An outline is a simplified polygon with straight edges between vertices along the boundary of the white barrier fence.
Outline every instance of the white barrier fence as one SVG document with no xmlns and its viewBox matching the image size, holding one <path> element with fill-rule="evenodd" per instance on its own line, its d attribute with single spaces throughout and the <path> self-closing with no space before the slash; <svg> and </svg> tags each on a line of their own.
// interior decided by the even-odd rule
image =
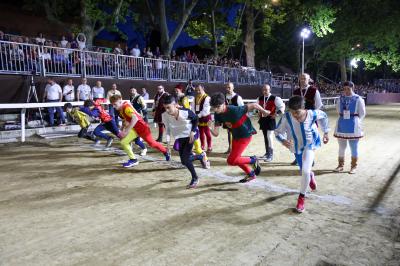
<svg viewBox="0 0 400 266">
<path fill-rule="evenodd" d="M 8 74 L 52 76 L 75 77 L 110 78 L 138 80 L 149 80 L 185 82 L 190 79 L 195 82 L 220 83 L 225 83 L 229 81 L 237 84 L 250 85 L 261 85 L 267 83 L 275 84 L 277 82 L 272 82 L 272 73 L 265 71 L 258 71 L 254 68 L 246 67 L 225 67 L 212 65 L 166 60 L 159 58 L 147 58 L 109 53 L 39 45 L 4 41 L 0 41 L 0 74 Z"/>
<path fill-rule="evenodd" d="M 4 104 L 0 104 L 0 109 L 21 109 L 20 113 L 21 133 L 21 142 L 25 142 L 26 118 L 25 114 L 27 109 L 33 109 L 53 107 L 63 107 L 67 102 L 46 102 L 44 103 L 16 103 Z M 337 101 L 339 97 L 328 97 L 326 98 L 322 98 L 323 103 L 325 108 L 335 106 Z M 74 106 L 83 106 L 84 102 L 80 101 L 78 102 L 69 102 Z M 248 99 L 244 99 L 244 103 L 251 103 L 256 102 L 256 100 Z M 146 100 L 145 103 L 148 104 L 153 104 L 155 100 Z M 288 101 L 288 99 L 283 99 L 284 103 Z"/>
</svg>

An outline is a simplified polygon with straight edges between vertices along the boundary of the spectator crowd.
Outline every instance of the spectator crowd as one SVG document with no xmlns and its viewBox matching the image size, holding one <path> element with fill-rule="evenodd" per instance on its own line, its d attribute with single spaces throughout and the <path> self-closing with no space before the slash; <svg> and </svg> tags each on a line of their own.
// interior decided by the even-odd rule
<svg viewBox="0 0 400 266">
<path fill-rule="evenodd" d="M 234 68 L 240 68 L 241 66 L 239 60 L 225 57 L 221 58 L 207 55 L 202 59 L 199 58 L 197 54 L 188 50 L 179 55 L 178 55 L 174 49 L 169 56 L 162 55 L 160 47 L 156 47 L 153 50 L 150 46 L 146 46 L 141 49 L 137 43 L 133 47 L 129 47 L 128 44 L 122 45 L 119 43 L 113 48 L 105 47 L 87 46 L 85 36 L 81 34 L 76 35 L 72 33 L 68 35 L 62 35 L 59 40 L 54 40 L 46 37 L 43 33 L 38 33 L 37 37 L 31 37 L 6 34 L 0 30 L 0 41 L 7 41 L 19 43 L 42 45 L 47 47 L 60 48 L 64 48 L 97 52 L 106 53 L 110 53 L 118 55 L 127 55 L 137 57 L 160 59 L 190 63 L 205 64 Z M 74 58 L 76 62 L 79 58 Z M 63 53 L 72 53 L 72 51 Z M 47 52 L 45 57 L 48 57 Z"/>
</svg>

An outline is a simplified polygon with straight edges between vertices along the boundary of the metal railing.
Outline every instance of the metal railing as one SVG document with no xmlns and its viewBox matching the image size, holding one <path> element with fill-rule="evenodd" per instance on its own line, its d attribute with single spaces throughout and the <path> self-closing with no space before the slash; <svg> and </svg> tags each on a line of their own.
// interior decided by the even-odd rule
<svg viewBox="0 0 400 266">
<path fill-rule="evenodd" d="M 214 83 L 225 83 L 229 81 L 237 84 L 248 85 L 261 85 L 265 83 L 271 83 L 272 76 L 270 72 L 262 71 L 258 71 L 253 68 L 232 68 L 205 64 L 201 64 L 137 57 L 107 53 L 56 47 L 44 46 L 32 44 L 0 41 L 0 73 L 7 74 L 18 74 L 27 75 L 33 72 L 42 76 L 76 76 L 102 78 L 110 78 L 140 80 L 157 80 L 181 82 L 185 82 L 190 79 L 197 82 Z"/>
</svg>

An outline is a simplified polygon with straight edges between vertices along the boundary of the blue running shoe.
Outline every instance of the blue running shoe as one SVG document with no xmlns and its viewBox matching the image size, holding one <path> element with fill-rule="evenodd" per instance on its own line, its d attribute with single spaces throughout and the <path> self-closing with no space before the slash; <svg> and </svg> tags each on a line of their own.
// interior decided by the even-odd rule
<svg viewBox="0 0 400 266">
<path fill-rule="evenodd" d="M 128 161 L 122 164 L 122 165 L 124 168 L 128 168 L 138 165 L 139 163 L 137 159 L 129 159 Z"/>
</svg>

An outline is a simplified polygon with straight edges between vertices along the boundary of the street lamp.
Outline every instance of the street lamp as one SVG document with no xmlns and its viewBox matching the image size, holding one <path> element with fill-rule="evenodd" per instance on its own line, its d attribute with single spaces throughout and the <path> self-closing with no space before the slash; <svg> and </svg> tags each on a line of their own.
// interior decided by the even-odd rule
<svg viewBox="0 0 400 266">
<path fill-rule="evenodd" d="M 302 65 L 301 72 L 303 75 L 304 71 L 304 40 L 308 38 L 310 36 L 311 32 L 308 28 L 303 28 L 300 34 L 300 35 L 302 38 Z"/>
<path fill-rule="evenodd" d="M 357 68 L 358 66 L 358 62 L 361 60 L 359 59 L 353 58 L 350 62 L 350 81 L 352 81 L 352 76 L 353 68 Z"/>
</svg>

